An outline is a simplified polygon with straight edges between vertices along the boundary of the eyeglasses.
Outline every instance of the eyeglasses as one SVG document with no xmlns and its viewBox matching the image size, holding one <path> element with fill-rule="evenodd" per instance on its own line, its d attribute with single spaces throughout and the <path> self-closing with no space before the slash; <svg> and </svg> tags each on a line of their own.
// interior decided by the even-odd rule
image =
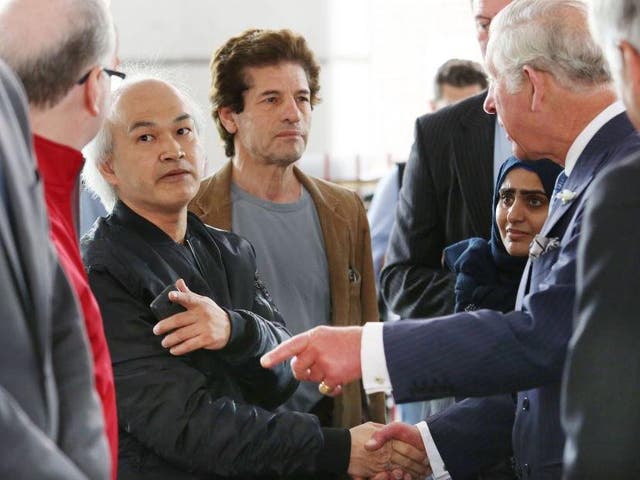
<svg viewBox="0 0 640 480">
<path fill-rule="evenodd" d="M 126 74 L 122 72 L 116 70 L 105 68 L 101 68 L 101 70 L 107 74 L 110 77 L 114 76 L 119 78 L 123 80 L 126 78 Z M 93 68 L 90 70 L 77 81 L 77 84 L 82 84 L 86 82 Z"/>
</svg>

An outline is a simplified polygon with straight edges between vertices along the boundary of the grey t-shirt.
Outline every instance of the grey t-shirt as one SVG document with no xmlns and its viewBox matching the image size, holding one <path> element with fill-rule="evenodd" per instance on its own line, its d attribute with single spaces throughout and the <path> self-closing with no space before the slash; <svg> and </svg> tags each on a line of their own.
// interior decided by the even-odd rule
<svg viewBox="0 0 640 480">
<path fill-rule="evenodd" d="M 258 272 L 268 288 L 290 331 L 295 334 L 308 330 L 316 326 L 328 324 L 330 319 L 330 292 L 328 267 L 322 233 L 316 209 L 308 192 L 303 187 L 300 199 L 292 203 L 275 203 L 256 198 L 232 183 L 231 188 L 232 210 L 232 231 L 250 240 L 255 249 Z M 284 405 L 286 409 L 307 412 L 322 398 L 315 384 L 304 381 L 293 396 Z"/>
</svg>

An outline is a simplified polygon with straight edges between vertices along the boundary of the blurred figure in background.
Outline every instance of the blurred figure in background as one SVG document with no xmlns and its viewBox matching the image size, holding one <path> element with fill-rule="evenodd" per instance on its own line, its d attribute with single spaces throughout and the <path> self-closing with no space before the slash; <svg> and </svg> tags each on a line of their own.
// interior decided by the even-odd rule
<svg viewBox="0 0 640 480">
<path fill-rule="evenodd" d="M 372 252 L 376 282 L 378 282 L 394 221 L 395 213 L 399 191 L 402 185 L 402 178 L 406 162 L 397 164 L 392 170 L 379 181 L 367 214 L 371 230 Z M 429 102 L 431 111 L 435 111 L 477 94 L 486 89 L 488 85 L 487 78 L 481 65 L 469 60 L 451 59 L 439 67 L 434 82 L 434 98 Z"/>
<path fill-rule="evenodd" d="M 470 60 L 458 59 L 450 59 L 440 66 L 437 71 L 434 81 L 434 96 L 429 102 L 430 110 L 434 112 L 442 108 L 456 103 L 469 97 L 476 95 L 488 87 L 488 80 L 483 68 L 479 63 Z"/>
<path fill-rule="evenodd" d="M 496 117 L 487 114 L 482 108 L 486 93 L 482 93 L 436 112 L 418 118 L 415 125 L 414 141 L 403 178 L 403 187 L 399 194 L 395 221 L 379 282 L 382 296 L 391 311 L 403 318 L 426 318 L 452 313 L 454 309 L 453 290 L 456 277 L 442 266 L 442 252 L 446 246 L 471 237 L 489 238 L 490 232 L 492 192 L 500 165 L 512 154 L 510 144 Z M 471 4 L 476 25 L 478 42 L 484 59 L 488 38 L 489 27 L 493 18 L 511 1 L 507 0 L 472 0 Z"/>
</svg>

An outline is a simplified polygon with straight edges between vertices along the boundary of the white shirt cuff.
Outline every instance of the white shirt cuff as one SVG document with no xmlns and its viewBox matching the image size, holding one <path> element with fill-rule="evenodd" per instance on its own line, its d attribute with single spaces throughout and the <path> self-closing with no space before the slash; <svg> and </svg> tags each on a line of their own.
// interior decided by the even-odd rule
<svg viewBox="0 0 640 480">
<path fill-rule="evenodd" d="M 432 471 L 432 478 L 435 480 L 451 480 L 451 477 L 445 468 L 444 463 L 432 438 L 430 431 L 426 422 L 422 421 L 415 425 L 420 432 L 422 438 Z"/>
<path fill-rule="evenodd" d="M 386 359 L 384 351 L 383 332 L 383 323 L 379 322 L 369 322 L 364 325 L 362 334 L 361 351 L 362 382 L 366 393 L 371 394 L 380 392 L 391 393 L 392 387 L 389 374 L 386 363 Z"/>
</svg>

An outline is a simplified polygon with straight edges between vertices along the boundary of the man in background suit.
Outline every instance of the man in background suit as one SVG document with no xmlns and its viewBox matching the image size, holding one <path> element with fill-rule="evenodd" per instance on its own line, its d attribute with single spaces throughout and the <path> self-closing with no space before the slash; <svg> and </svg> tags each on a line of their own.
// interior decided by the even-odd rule
<svg viewBox="0 0 640 480">
<path fill-rule="evenodd" d="M 640 140 L 616 98 L 602 53 L 589 34 L 585 4 L 575 0 L 515 0 L 494 18 L 487 53 L 487 72 L 494 79 L 484 106 L 488 112 L 497 113 L 514 145 L 514 154 L 525 159 L 548 158 L 565 167 L 559 197 L 553 202 L 538 242 L 542 247 L 534 250 L 521 282 L 517 310 L 506 314 L 486 310 L 423 321 L 405 321 L 381 326 L 368 325 L 361 329 L 317 329 L 286 342 L 264 360 L 265 367 L 291 355 L 296 356 L 293 366 L 295 375 L 322 381 L 330 388 L 362 376 L 367 391 L 391 390 L 399 402 L 452 395 L 479 396 L 518 391 L 513 447 L 519 477 L 526 479 L 560 479 L 564 441 L 559 412 L 560 381 L 567 345 L 572 329 L 576 255 L 586 189 L 604 166 L 615 164 L 632 152 L 640 152 Z M 496 406 L 496 398 L 466 399 L 419 428 L 435 475 L 444 474 L 444 463 L 453 478 L 469 478 L 490 452 L 481 457 L 477 452 L 486 447 L 488 436 L 496 427 L 493 415 L 504 415 L 513 405 Z M 378 433 L 372 449 L 389 437 L 416 435 L 415 428 L 392 426 Z M 495 437 L 505 439 L 503 429 Z"/>
<path fill-rule="evenodd" d="M 393 169 L 378 181 L 375 192 L 367 212 L 371 231 L 372 252 L 375 276 L 377 282 L 384 261 L 392 228 L 394 224 L 399 190 L 402 185 L 404 169 L 407 162 L 402 162 L 395 165 Z M 471 60 L 449 59 L 439 67 L 433 82 L 434 98 L 429 101 L 429 111 L 434 112 L 440 109 L 454 104 L 486 90 L 488 83 L 485 72 L 480 64 Z"/>
<path fill-rule="evenodd" d="M 24 95 L 13 73 L 0 60 L 0 246 L 0 290 L 3 295 L 2 333 L 0 340 L 0 478 L 77 479 L 106 479 L 109 475 L 108 451 L 99 404 L 93 388 L 91 365 L 84 332 L 73 295 L 49 245 L 48 230 L 41 185 L 34 164 Z"/>
<path fill-rule="evenodd" d="M 442 266 L 442 252 L 446 246 L 470 237 L 490 238 L 492 192 L 499 166 L 511 155 L 510 145 L 496 119 L 482 110 L 486 92 L 434 113 L 422 116 L 416 121 L 413 145 L 404 175 L 403 185 L 399 195 L 395 223 L 380 280 L 382 295 L 390 310 L 406 318 L 429 317 L 453 313 L 455 276 Z M 472 0 L 478 41 L 484 58 L 486 50 L 489 26 L 493 18 L 511 0 Z"/>
<path fill-rule="evenodd" d="M 638 347 L 640 332 L 638 293 L 640 289 L 640 230 L 637 222 L 640 217 L 640 196 L 637 191 L 640 180 L 640 156 L 636 153 L 626 161 L 610 170 L 592 185 L 585 210 L 583 232 L 579 245 L 577 263 L 577 313 L 565 371 L 563 397 L 563 425 L 568 438 L 565 448 L 565 479 L 640 478 L 640 461 L 637 450 L 640 415 L 636 398 L 640 389 L 640 355 Z M 598 0 L 592 2 L 591 16 L 595 31 L 606 54 L 634 126 L 640 129 L 640 0 Z"/>
</svg>

